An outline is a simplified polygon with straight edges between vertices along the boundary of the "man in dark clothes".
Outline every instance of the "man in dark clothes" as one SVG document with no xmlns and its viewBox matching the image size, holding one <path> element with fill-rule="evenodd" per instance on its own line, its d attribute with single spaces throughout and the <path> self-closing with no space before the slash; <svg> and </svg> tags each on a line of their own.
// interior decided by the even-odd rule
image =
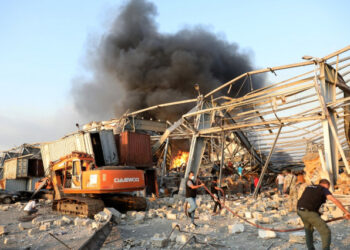
<svg viewBox="0 0 350 250">
<path fill-rule="evenodd" d="M 320 217 L 319 209 L 323 203 L 325 203 L 326 199 L 331 201 L 345 213 L 346 219 L 350 219 L 350 212 L 346 210 L 342 204 L 334 197 L 328 189 L 330 185 L 329 181 L 325 179 L 320 180 L 319 185 L 313 185 L 306 187 L 302 195 L 298 201 L 297 206 L 297 213 L 302 220 L 304 224 L 305 233 L 306 237 L 306 245 L 309 250 L 314 250 L 313 239 L 313 232 L 315 227 L 320 234 L 322 241 L 322 249 L 330 249 L 331 239 L 331 232 L 325 221 L 323 221 Z"/>
<path fill-rule="evenodd" d="M 190 204 L 190 208 L 188 211 L 188 213 L 191 219 L 192 224 L 196 227 L 198 226 L 194 223 L 195 211 L 196 207 L 197 209 L 196 200 L 197 189 L 204 186 L 204 184 L 199 185 L 195 185 L 195 180 L 194 173 L 191 171 L 189 174 L 189 176 L 186 185 L 186 201 Z"/>
<path fill-rule="evenodd" d="M 213 198 L 212 198 L 215 203 L 213 211 L 214 214 L 216 214 L 217 207 L 219 207 L 219 213 L 221 210 L 221 205 L 219 201 L 220 201 L 220 196 L 219 192 L 221 192 L 221 195 L 224 195 L 224 191 L 219 187 L 218 186 L 217 178 L 215 175 L 211 184 L 211 193 L 216 197 L 218 201 L 217 201 Z"/>
</svg>

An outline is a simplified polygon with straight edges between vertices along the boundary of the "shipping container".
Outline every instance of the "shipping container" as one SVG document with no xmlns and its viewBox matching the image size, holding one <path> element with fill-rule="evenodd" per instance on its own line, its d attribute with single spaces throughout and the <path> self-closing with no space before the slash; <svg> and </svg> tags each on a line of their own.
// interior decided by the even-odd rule
<svg viewBox="0 0 350 250">
<path fill-rule="evenodd" d="M 26 191 L 27 187 L 27 179 L 4 179 L 5 181 L 5 189 L 8 191 Z"/>
<path fill-rule="evenodd" d="M 4 166 L 4 178 L 9 179 L 13 179 L 27 177 L 28 175 L 28 159 L 26 158 L 18 157 L 16 158 L 10 159 L 5 161 Z"/>
<path fill-rule="evenodd" d="M 39 180 L 43 178 L 40 177 L 33 177 L 28 179 L 27 178 L 26 191 L 34 191 L 35 189 L 35 183 L 39 181 Z"/>
<path fill-rule="evenodd" d="M 85 132 L 87 133 L 80 132 L 67 136 L 59 140 L 52 142 L 41 144 L 41 153 L 44 167 L 45 175 L 49 175 L 49 165 L 51 161 L 55 161 L 60 159 L 60 158 L 70 154 L 74 151 L 87 153 L 93 156 L 95 160 L 97 166 L 105 166 L 118 165 L 119 162 L 118 157 L 116 145 L 114 138 L 113 131 L 111 130 L 105 130 L 98 132 Z"/>
<path fill-rule="evenodd" d="M 145 134 L 134 133 L 132 132 L 126 131 L 115 137 L 118 142 L 119 140 L 119 145 L 120 165 L 130 166 L 143 167 L 147 167 L 152 166 L 153 162 L 152 161 L 152 156 L 150 140 L 150 136 Z"/>
</svg>

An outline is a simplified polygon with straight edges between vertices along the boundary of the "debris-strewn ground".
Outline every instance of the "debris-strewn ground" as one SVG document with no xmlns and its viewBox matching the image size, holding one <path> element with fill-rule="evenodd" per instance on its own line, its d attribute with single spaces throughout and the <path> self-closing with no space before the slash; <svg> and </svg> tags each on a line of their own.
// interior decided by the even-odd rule
<svg viewBox="0 0 350 250">
<path fill-rule="evenodd" d="M 94 232 L 93 226 L 98 226 L 94 220 L 77 218 L 52 213 L 50 201 L 41 200 L 40 202 L 38 215 L 32 220 L 25 222 L 18 221 L 21 217 L 25 216 L 23 212 L 24 203 L 19 203 L 8 205 L 0 205 L 0 245 L 0 249 L 68 249 L 60 243 L 60 242 L 50 235 L 50 233 L 65 243 L 71 248 L 75 248 L 76 249 L 86 241 Z M 5 232 L 2 235 L 1 230 L 3 228 Z"/>
<path fill-rule="evenodd" d="M 265 249 L 306 249 L 303 230 L 296 233 L 273 233 L 260 231 L 256 228 L 234 217 L 226 210 L 222 210 L 221 214 L 213 216 L 212 211 L 213 203 L 209 196 L 204 195 L 197 198 L 198 207 L 196 216 L 200 217 L 195 222 L 201 226 L 196 229 L 190 226 L 190 220 L 185 216 L 183 208 L 184 198 L 179 197 L 158 199 L 150 202 L 150 209 L 146 212 L 129 212 L 123 216 L 118 228 L 122 236 L 124 249 L 149 249 L 160 248 L 177 249 L 181 247 L 193 236 L 201 243 L 195 243 L 193 238 L 184 249 Z M 259 198 L 256 202 L 251 196 L 234 200 L 226 201 L 227 205 L 241 215 L 267 227 L 280 229 L 302 227 L 301 221 L 295 212 L 289 213 L 285 205 L 287 198 L 280 198 L 277 194 L 271 197 Z M 344 220 L 328 224 L 332 231 L 332 249 L 350 249 L 350 222 Z M 324 208 L 324 216 L 328 218 L 342 216 L 341 212 L 330 205 Z M 317 250 L 321 248 L 320 236 L 315 231 L 315 246 Z M 179 232 L 176 228 L 167 242 L 168 235 L 177 223 L 184 232 Z M 106 243 L 103 249 L 112 249 L 116 246 Z"/>
<path fill-rule="evenodd" d="M 196 212 L 198 228 L 192 227 L 184 212 L 184 198 L 177 196 L 170 198 L 162 198 L 149 201 L 149 210 L 145 212 L 130 212 L 122 215 L 116 211 L 112 211 L 114 226 L 102 249 L 152 249 L 159 248 L 176 249 L 180 248 L 188 241 L 184 249 L 276 249 L 306 249 L 304 241 L 303 230 L 296 233 L 272 233 L 268 231 L 261 231 L 233 216 L 224 208 L 219 215 L 212 215 L 213 202 L 208 195 L 201 195 L 196 199 L 199 206 Z M 17 221 L 23 214 L 24 204 L 18 203 L 10 205 L 0 205 L 0 249 L 67 249 L 62 244 L 52 237 L 50 233 L 67 244 L 71 248 L 76 249 L 92 236 L 95 230 L 101 226 L 108 216 L 104 211 L 95 216 L 95 220 L 77 218 L 55 214 L 51 210 L 51 205 L 49 201 L 41 201 L 38 216 L 33 220 L 26 222 Z M 295 212 L 289 212 L 285 206 L 286 198 L 282 198 L 276 195 L 268 197 L 261 197 L 255 200 L 250 196 L 238 198 L 232 196 L 225 204 L 242 216 L 254 222 L 270 228 L 277 228 L 282 229 L 299 227 L 303 225 Z M 332 233 L 332 249 L 350 249 L 350 221 L 343 221 L 329 223 Z M 330 204 L 324 207 L 323 215 L 325 219 L 342 216 L 342 212 Z M 316 249 L 321 249 L 320 236 L 315 231 L 315 243 Z M 181 232 L 176 228 L 170 236 L 170 233 L 175 225 L 179 225 Z"/>
</svg>

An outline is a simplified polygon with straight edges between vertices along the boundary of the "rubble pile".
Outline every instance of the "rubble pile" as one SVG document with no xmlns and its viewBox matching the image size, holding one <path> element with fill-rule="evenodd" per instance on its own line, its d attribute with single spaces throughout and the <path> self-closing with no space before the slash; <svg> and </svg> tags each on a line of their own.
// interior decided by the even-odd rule
<svg viewBox="0 0 350 250">
<path fill-rule="evenodd" d="M 340 174 L 338 179 L 337 181 L 337 185 L 335 187 L 335 194 L 339 194 L 350 195 L 350 175 L 349 175 L 344 172 Z"/>
</svg>

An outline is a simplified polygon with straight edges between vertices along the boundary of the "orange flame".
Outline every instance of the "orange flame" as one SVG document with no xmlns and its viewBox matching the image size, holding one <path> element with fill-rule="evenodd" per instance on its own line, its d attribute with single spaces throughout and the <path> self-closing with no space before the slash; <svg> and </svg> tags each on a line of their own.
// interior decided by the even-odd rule
<svg viewBox="0 0 350 250">
<path fill-rule="evenodd" d="M 188 159 L 189 155 L 189 153 L 187 152 L 181 151 L 180 150 L 174 158 L 173 158 L 170 168 L 171 169 L 180 167 L 183 163 L 186 164 L 187 164 Z"/>
</svg>

